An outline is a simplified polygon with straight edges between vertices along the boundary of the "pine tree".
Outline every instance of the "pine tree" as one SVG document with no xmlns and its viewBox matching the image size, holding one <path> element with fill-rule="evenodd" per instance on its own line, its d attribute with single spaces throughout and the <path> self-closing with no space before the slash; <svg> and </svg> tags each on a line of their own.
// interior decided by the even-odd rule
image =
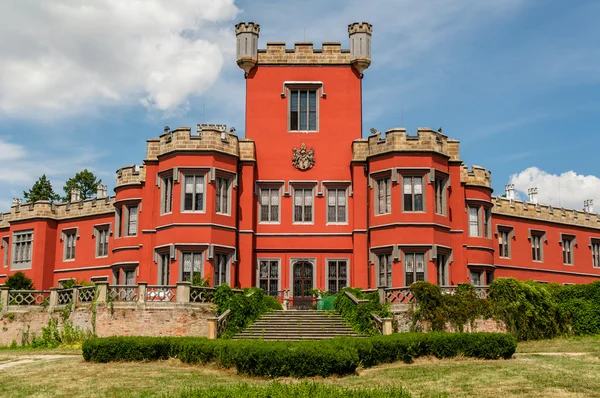
<svg viewBox="0 0 600 398">
<path fill-rule="evenodd" d="M 23 192 L 23 196 L 26 202 L 35 202 L 39 200 L 43 200 L 56 201 L 60 199 L 60 196 L 54 192 L 51 183 L 47 178 L 44 173 L 33 185 L 31 189 Z"/>
<path fill-rule="evenodd" d="M 97 177 L 91 172 L 86 169 L 84 169 L 68 180 L 67 181 L 64 187 L 65 196 L 63 197 L 63 201 L 68 202 L 70 201 L 71 190 L 75 188 L 79 189 L 81 194 L 81 199 L 85 199 L 93 197 L 97 191 L 97 186 L 102 183 L 102 180 L 97 180 Z"/>
</svg>

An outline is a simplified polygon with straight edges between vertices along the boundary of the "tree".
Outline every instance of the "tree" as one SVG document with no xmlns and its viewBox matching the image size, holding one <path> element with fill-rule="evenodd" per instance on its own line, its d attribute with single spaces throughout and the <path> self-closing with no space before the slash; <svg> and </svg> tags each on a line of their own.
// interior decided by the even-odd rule
<svg viewBox="0 0 600 398">
<path fill-rule="evenodd" d="M 4 287 L 8 287 L 12 290 L 33 290 L 33 284 L 32 280 L 23 273 L 19 271 L 7 278 L 6 283 L 5 281 Z"/>
<path fill-rule="evenodd" d="M 75 188 L 79 189 L 81 194 L 81 199 L 85 199 L 90 198 L 95 195 L 97 190 L 97 186 L 102 183 L 102 180 L 97 180 L 97 177 L 91 172 L 86 169 L 77 173 L 76 173 L 74 177 L 70 178 L 66 183 L 64 187 L 65 196 L 63 197 L 63 201 L 68 202 L 70 201 L 71 190 Z"/>
<path fill-rule="evenodd" d="M 39 200 L 43 200 L 56 201 L 60 199 L 59 195 L 55 193 L 51 184 L 50 179 L 49 181 L 44 173 L 33 185 L 29 191 L 23 191 L 23 196 L 26 202 L 35 202 Z"/>
</svg>

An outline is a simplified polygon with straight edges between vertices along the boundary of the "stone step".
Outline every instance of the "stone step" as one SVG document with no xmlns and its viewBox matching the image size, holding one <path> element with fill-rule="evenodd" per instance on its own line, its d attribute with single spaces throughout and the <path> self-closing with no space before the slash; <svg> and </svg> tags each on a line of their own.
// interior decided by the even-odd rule
<svg viewBox="0 0 600 398">
<path fill-rule="evenodd" d="M 297 341 L 301 341 L 320 340 L 337 338 L 344 337 L 350 337 L 355 338 L 366 337 L 361 335 L 342 335 L 344 336 L 327 334 L 315 335 L 300 335 L 292 334 L 270 335 L 263 335 L 239 334 L 232 337 L 232 338 L 237 340 L 241 339 L 256 340 L 276 340 Z"/>
<path fill-rule="evenodd" d="M 261 333 L 265 332 L 268 333 L 281 332 L 310 333 L 314 332 L 319 333 L 354 333 L 354 330 L 350 328 L 295 328 L 291 327 L 287 328 L 280 328 L 272 329 L 256 327 L 250 327 L 244 330 L 245 331 L 257 333 Z"/>
</svg>

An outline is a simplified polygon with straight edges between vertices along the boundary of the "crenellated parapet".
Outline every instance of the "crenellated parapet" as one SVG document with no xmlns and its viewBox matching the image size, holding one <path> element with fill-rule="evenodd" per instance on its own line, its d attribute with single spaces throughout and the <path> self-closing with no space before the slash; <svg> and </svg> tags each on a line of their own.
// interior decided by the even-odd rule
<svg viewBox="0 0 600 398">
<path fill-rule="evenodd" d="M 493 200 L 494 205 L 492 209 L 493 214 L 530 219 L 540 221 L 557 223 L 576 226 L 592 228 L 600 230 L 600 215 L 573 209 L 558 208 L 550 205 L 537 204 L 524 201 L 511 200 L 504 197 L 495 197 Z"/>
<path fill-rule="evenodd" d="M 459 149 L 459 145 L 458 141 L 450 139 L 442 133 L 426 128 L 418 128 L 416 136 L 408 135 L 405 128 L 393 128 L 386 131 L 384 138 L 380 132 L 373 134 L 366 139 L 361 139 L 353 141 L 353 161 L 364 161 L 369 157 L 388 153 L 401 152 L 431 152 L 440 154 L 447 157 L 452 161 L 460 161 Z"/>
<path fill-rule="evenodd" d="M 129 165 L 117 170 L 116 175 L 116 182 L 115 189 L 123 186 L 140 185 L 145 181 L 146 175 L 146 170 L 144 165 Z"/>
<path fill-rule="evenodd" d="M 13 205 L 10 212 L 6 213 L 0 213 L 0 228 L 8 228 L 11 223 L 37 219 L 57 220 L 57 221 L 83 217 L 91 217 L 99 215 L 113 214 L 115 210 L 114 207 L 114 197 L 100 198 L 92 198 L 73 202 L 61 203 L 45 201 L 39 201 Z"/>
<path fill-rule="evenodd" d="M 340 42 L 327 42 L 322 44 L 322 49 L 313 49 L 313 42 L 299 42 L 295 44 L 293 49 L 286 49 L 286 43 L 282 42 L 271 42 L 267 44 L 267 49 L 258 49 L 258 65 L 285 64 L 291 65 L 296 64 L 351 64 L 351 57 L 350 50 L 342 50 Z"/>
<path fill-rule="evenodd" d="M 469 186 L 475 186 L 489 188 L 491 189 L 491 172 L 481 166 L 473 165 L 470 171 L 467 165 L 463 165 L 461 169 L 461 182 Z"/>
<path fill-rule="evenodd" d="M 247 139 L 239 139 L 239 157 L 241 161 L 249 162 L 256 161 L 255 142 L 251 140 Z"/>
</svg>

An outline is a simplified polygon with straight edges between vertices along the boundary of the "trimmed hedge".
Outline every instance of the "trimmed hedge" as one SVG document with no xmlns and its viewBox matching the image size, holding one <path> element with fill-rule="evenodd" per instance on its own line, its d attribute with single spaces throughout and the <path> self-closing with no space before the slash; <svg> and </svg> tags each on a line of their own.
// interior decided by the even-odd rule
<svg viewBox="0 0 600 398">
<path fill-rule="evenodd" d="M 191 389 L 185 390 L 180 393 L 180 398 L 220 398 L 227 397 L 236 398 L 240 397 L 245 398 L 408 398 L 412 395 L 403 388 L 395 388 L 353 389 L 330 386 L 320 383 L 310 383 L 304 382 L 296 384 L 282 384 L 275 382 L 267 386 L 256 386 L 244 384 L 230 387 L 209 387 L 197 389 Z"/>
<path fill-rule="evenodd" d="M 125 361 L 144 361 L 179 358 L 182 362 L 196 364 L 213 363 L 226 368 L 235 367 L 239 374 L 254 376 L 279 377 L 309 377 L 353 374 L 359 365 L 366 367 L 398 361 L 411 362 L 415 358 L 429 355 L 441 358 L 460 356 L 488 359 L 510 358 L 516 350 L 516 341 L 511 335 L 496 333 L 465 333 L 461 334 L 447 333 L 405 333 L 389 336 L 380 336 L 369 338 L 347 338 L 319 341 L 289 342 L 279 342 L 228 340 L 210 340 L 202 338 L 193 338 L 115 337 L 90 339 L 83 343 L 83 356 L 86 361 L 100 362 Z"/>
</svg>

